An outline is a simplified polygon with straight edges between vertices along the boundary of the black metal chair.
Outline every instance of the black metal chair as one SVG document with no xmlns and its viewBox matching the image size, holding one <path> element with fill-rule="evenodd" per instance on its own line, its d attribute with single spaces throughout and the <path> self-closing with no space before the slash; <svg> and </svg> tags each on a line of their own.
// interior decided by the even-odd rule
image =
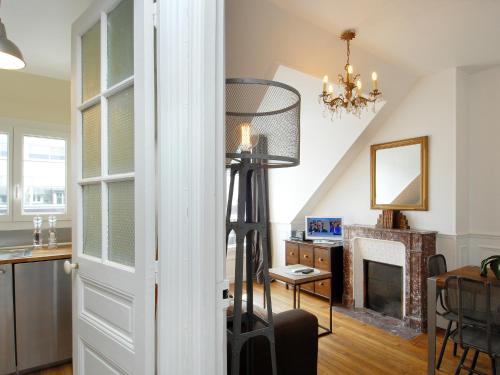
<svg viewBox="0 0 500 375">
<path fill-rule="evenodd" d="M 500 285 L 495 285 L 490 282 L 479 281 L 466 278 L 458 278 L 458 279 L 447 281 L 448 286 L 451 296 L 451 290 L 457 288 L 456 294 L 458 311 L 458 329 L 452 334 L 452 339 L 464 349 L 455 373 L 457 375 L 463 370 L 469 371 L 469 374 L 483 374 L 475 369 L 478 359 L 479 353 L 485 353 L 490 357 L 492 374 L 496 375 L 496 359 L 500 354 Z M 476 350 L 470 368 L 464 365 L 465 360 L 470 349 Z M 455 300 L 450 302 L 454 304 Z"/>
<path fill-rule="evenodd" d="M 440 368 L 445 351 L 450 335 L 454 333 L 452 327 L 453 323 L 458 324 L 458 311 L 451 311 L 444 301 L 446 297 L 443 301 L 443 294 L 446 294 L 446 288 L 445 288 L 439 292 L 438 298 L 443 312 L 436 313 L 448 321 L 447 329 L 446 330 L 436 367 L 438 369 Z M 427 262 L 427 267 L 428 277 L 434 277 L 447 272 L 447 266 L 445 257 L 441 254 L 437 254 L 428 257 Z M 454 342 L 453 355 L 456 356 L 457 352 L 457 344 Z"/>
</svg>

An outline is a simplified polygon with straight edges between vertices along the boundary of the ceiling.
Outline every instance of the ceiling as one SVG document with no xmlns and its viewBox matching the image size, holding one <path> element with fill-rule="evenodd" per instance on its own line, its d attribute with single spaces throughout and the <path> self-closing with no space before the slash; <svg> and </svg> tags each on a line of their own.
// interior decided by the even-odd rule
<svg viewBox="0 0 500 375">
<path fill-rule="evenodd" d="M 452 67 L 466 67 L 470 70 L 480 70 L 500 63 L 500 0 L 341 0 L 269 0 L 284 9 L 300 16 L 338 36 L 343 29 L 354 28 L 359 32 L 353 44 L 353 56 L 357 45 L 386 61 L 401 65 L 421 75 L 430 73 Z"/>
<path fill-rule="evenodd" d="M 498 41 L 500 34 L 500 0 L 293 0 L 269 0 L 281 7 L 302 17 L 336 35 L 346 28 L 357 28 L 359 35 L 354 41 L 353 56 L 357 45 L 383 59 L 402 66 L 422 75 L 457 66 L 467 66 L 469 71 L 479 70 L 500 63 L 500 45 Z M 71 23 L 91 4 L 92 0 L 3 0 L 0 9 L 0 15 L 6 26 L 9 38 L 15 42 L 24 54 L 27 65 L 24 72 L 68 80 L 70 76 Z"/>
<path fill-rule="evenodd" d="M 2 0 L 0 10 L 0 16 L 6 27 L 8 37 L 19 47 L 23 54 L 27 65 L 23 72 L 68 80 L 70 79 L 71 61 L 71 26 L 73 22 L 94 0 Z"/>
</svg>

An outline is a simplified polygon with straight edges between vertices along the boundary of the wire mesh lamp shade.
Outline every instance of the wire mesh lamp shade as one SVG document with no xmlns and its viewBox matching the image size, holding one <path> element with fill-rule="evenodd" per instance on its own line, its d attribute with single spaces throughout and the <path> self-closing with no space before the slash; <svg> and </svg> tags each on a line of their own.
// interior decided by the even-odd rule
<svg viewBox="0 0 500 375">
<path fill-rule="evenodd" d="M 292 87 L 282 83 L 268 80 L 231 78 L 226 80 L 226 154 L 228 165 L 232 162 L 247 159 L 257 162 L 268 168 L 290 167 L 300 164 L 300 108 L 301 98 L 299 92 Z"/>
</svg>

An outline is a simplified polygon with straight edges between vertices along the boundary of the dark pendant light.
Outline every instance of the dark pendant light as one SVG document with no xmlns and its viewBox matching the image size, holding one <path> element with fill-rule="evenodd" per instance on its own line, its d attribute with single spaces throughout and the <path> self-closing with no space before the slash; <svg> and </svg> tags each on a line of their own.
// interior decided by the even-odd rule
<svg viewBox="0 0 500 375">
<path fill-rule="evenodd" d="M 7 37 L 6 31 L 5 27 L 3 23 L 0 18 L 0 69 L 4 69 L 15 70 L 24 68 L 26 65 L 22 54 L 18 47 L 11 41 Z"/>
</svg>

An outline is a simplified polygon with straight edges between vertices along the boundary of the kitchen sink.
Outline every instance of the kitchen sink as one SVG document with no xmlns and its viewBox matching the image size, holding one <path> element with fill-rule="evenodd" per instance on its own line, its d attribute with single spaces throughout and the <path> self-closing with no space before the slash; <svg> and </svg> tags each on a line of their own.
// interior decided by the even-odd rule
<svg viewBox="0 0 500 375">
<path fill-rule="evenodd" d="M 28 257 L 32 255 L 32 249 L 17 249 L 13 250 L 0 250 L 0 260 L 5 260 L 17 258 Z"/>
</svg>

